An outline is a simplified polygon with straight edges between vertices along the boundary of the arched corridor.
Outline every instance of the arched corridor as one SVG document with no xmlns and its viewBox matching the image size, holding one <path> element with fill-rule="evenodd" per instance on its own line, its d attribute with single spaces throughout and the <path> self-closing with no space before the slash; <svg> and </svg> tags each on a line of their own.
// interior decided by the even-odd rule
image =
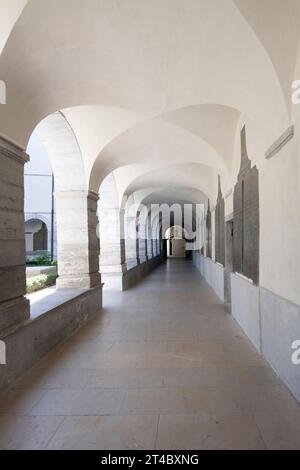
<svg viewBox="0 0 300 470">
<path fill-rule="evenodd" d="M 197 271 L 189 261 L 173 259 L 160 266 L 145 280 L 129 291 L 116 293 L 107 291 L 104 295 L 104 308 L 101 314 L 70 339 L 47 356 L 0 398 L 0 412 L 6 414 L 0 417 L 0 447 L 5 448 L 89 449 L 253 449 L 296 448 L 300 446 L 300 411 L 297 403 L 266 361 L 257 352 L 240 328 Z"/>
<path fill-rule="evenodd" d="M 0 448 L 169 448 L 280 448 L 300 448 L 300 219 L 298 215 L 300 195 L 300 0 L 0 0 Z"/>
</svg>

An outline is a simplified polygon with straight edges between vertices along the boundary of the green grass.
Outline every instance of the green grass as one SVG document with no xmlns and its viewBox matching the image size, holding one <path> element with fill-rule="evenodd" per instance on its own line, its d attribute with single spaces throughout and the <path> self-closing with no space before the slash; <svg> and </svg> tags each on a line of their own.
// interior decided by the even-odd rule
<svg viewBox="0 0 300 470">
<path fill-rule="evenodd" d="M 36 292 L 45 288 L 53 286 L 56 284 L 57 274 L 49 274 L 47 275 L 41 275 L 28 280 L 27 283 L 26 290 L 27 294 L 32 294 L 30 293 Z"/>
<path fill-rule="evenodd" d="M 39 256 L 34 259 L 27 259 L 26 262 L 26 266 L 30 267 L 39 266 L 57 266 L 57 261 L 51 261 L 51 256 L 48 254 L 44 254 L 46 255 Z"/>
</svg>

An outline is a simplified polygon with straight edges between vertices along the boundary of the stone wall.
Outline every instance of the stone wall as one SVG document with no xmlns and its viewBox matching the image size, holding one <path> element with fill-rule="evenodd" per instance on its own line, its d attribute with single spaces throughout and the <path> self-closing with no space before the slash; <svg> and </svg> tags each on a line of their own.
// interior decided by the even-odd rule
<svg viewBox="0 0 300 470">
<path fill-rule="evenodd" d="M 224 267 L 218 263 L 216 263 L 209 258 L 205 257 L 198 252 L 194 251 L 193 254 L 193 262 L 202 275 L 221 301 L 224 302 Z"/>
<path fill-rule="evenodd" d="M 20 375 L 30 368 L 42 357 L 62 341 L 70 336 L 81 327 L 96 314 L 101 314 L 102 300 L 102 286 L 96 288 L 86 290 L 56 291 L 42 300 L 34 304 L 31 309 L 31 314 L 32 318 L 28 321 L 11 328 L 0 334 L 0 340 L 4 341 L 6 346 L 6 365 L 1 365 L 0 384 L 0 389 L 8 385 Z"/>
<path fill-rule="evenodd" d="M 140 264 L 130 269 L 124 273 L 122 281 L 123 285 L 123 290 L 127 290 L 135 285 L 139 282 L 146 276 L 152 272 L 158 265 L 162 263 L 162 255 L 157 256 L 152 258 L 146 262 Z"/>
</svg>

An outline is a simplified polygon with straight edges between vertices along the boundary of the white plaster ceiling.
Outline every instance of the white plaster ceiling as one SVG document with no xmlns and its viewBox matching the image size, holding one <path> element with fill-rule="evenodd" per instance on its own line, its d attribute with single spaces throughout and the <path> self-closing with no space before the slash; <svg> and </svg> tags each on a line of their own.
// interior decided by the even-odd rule
<svg viewBox="0 0 300 470">
<path fill-rule="evenodd" d="M 285 115 L 285 104 L 281 94 L 279 80 L 264 47 L 233 1 L 229 0 L 154 0 L 150 2 L 137 0 L 44 0 L 31 0 L 24 9 L 4 48 L 0 61 L 1 70 L 8 86 L 10 97 L 6 112 L 6 121 L 0 113 L 0 128 L 6 128 L 6 132 L 25 145 L 36 123 L 52 112 L 69 107 L 84 105 L 111 106 L 130 110 L 150 117 L 184 107 L 205 103 L 217 103 L 231 107 L 263 123 L 275 110 L 280 115 Z M 19 110 L 19 120 L 15 123 L 15 112 Z M 249 81 L 250 76 L 252 87 L 245 86 Z"/>
<path fill-rule="evenodd" d="M 15 24 L 24 8 L 28 0 L 0 0 L 0 56 L 2 52 Z"/>
<path fill-rule="evenodd" d="M 178 192 L 180 188 L 188 188 L 192 192 L 194 191 L 206 194 L 206 197 L 213 198 L 217 190 L 215 183 L 214 172 L 208 167 L 203 165 L 192 163 L 186 163 L 188 164 L 176 165 L 171 165 L 163 169 L 163 172 L 161 168 L 146 172 L 142 175 L 133 180 L 126 190 L 127 195 L 145 188 L 152 188 L 157 191 L 164 187 L 169 193 L 173 193 L 173 202 L 175 202 Z M 195 201 L 191 195 L 191 201 Z M 190 196 L 186 196 L 187 200 Z"/>
<path fill-rule="evenodd" d="M 236 168 L 233 157 L 238 125 L 242 116 L 264 133 L 264 145 L 271 144 L 289 124 L 289 88 L 293 73 L 299 34 L 300 7 L 296 0 L 153 0 L 29 0 L 0 0 L 0 78 L 7 84 L 7 105 L 0 107 L 0 131 L 25 147 L 38 122 L 60 109 L 73 131 L 81 154 L 87 188 L 98 190 L 100 183 L 111 171 L 115 171 L 120 200 L 125 192 L 135 192 L 143 188 L 164 188 L 175 195 L 178 188 L 190 188 L 204 192 L 208 197 L 214 197 L 216 176 L 221 174 L 224 191 L 232 184 L 232 175 Z M 278 33 L 282 25 L 287 33 L 283 39 Z"/>
<path fill-rule="evenodd" d="M 281 85 L 288 106 L 291 106 L 290 94 L 291 96 L 291 78 L 294 71 L 299 43 L 300 5 L 299 0 L 233 0 L 238 7 L 254 31 L 265 48 L 275 69 Z M 285 34 L 280 34 L 281 30 Z"/>
<path fill-rule="evenodd" d="M 176 188 L 175 192 L 172 188 L 163 188 L 159 189 L 149 188 L 149 194 L 141 200 L 141 204 L 147 205 L 156 204 L 167 204 L 170 206 L 177 203 L 190 205 L 191 204 L 206 204 L 207 199 L 205 194 L 199 190 L 191 188 Z"/>
</svg>

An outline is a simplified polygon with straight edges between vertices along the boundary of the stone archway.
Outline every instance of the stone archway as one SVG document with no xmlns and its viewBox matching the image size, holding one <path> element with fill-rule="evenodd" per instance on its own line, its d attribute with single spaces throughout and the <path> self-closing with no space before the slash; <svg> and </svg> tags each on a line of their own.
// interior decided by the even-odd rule
<svg viewBox="0 0 300 470">
<path fill-rule="evenodd" d="M 48 229 L 46 223 L 39 219 L 30 219 L 25 222 L 25 234 L 26 252 L 26 256 L 35 256 L 47 253 L 48 251 Z"/>
<path fill-rule="evenodd" d="M 167 254 L 168 258 L 186 258 L 186 244 L 187 234 L 185 229 L 180 226 L 176 225 L 169 228 L 166 232 L 165 236 L 167 240 Z"/>
</svg>

